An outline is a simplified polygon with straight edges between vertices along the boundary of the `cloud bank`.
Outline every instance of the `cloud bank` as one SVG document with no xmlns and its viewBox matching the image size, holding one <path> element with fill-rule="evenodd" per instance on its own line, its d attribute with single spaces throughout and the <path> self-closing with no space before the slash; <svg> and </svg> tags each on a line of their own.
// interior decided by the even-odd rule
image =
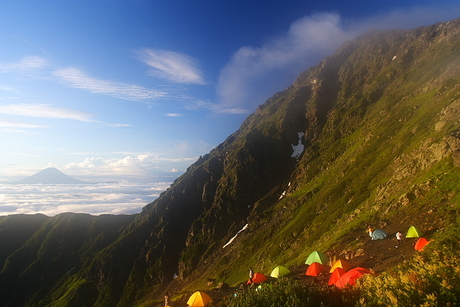
<svg viewBox="0 0 460 307">
<path fill-rule="evenodd" d="M 31 214 L 40 213 L 50 216 L 66 212 L 83 213 L 88 213 L 93 215 L 108 214 L 132 214 L 139 213 L 145 205 L 151 202 L 170 186 L 170 182 L 158 182 L 156 183 L 131 184 L 125 183 L 103 183 L 87 185 L 26 185 L 0 184 L 0 216 L 15 214 Z"/>
</svg>

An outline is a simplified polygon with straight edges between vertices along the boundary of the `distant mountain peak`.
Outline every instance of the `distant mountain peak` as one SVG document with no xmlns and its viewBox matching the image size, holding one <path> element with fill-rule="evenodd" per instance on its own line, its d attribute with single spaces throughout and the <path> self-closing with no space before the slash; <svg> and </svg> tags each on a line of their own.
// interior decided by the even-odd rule
<svg viewBox="0 0 460 307">
<path fill-rule="evenodd" d="M 88 184 L 88 182 L 82 181 L 69 176 L 63 173 L 56 168 L 52 167 L 49 167 L 29 177 L 13 182 L 13 183 L 18 184 Z"/>
</svg>

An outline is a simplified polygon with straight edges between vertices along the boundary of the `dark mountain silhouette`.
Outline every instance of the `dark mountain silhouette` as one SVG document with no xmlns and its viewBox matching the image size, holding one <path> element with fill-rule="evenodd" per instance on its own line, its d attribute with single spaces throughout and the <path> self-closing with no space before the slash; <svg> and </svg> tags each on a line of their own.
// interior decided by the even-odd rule
<svg viewBox="0 0 460 307">
<path fill-rule="evenodd" d="M 172 292 L 174 299 L 207 287 L 207 282 L 213 280 L 235 286 L 246 280 L 248 266 L 268 275 L 275 266 L 282 265 L 298 271 L 310 253 L 316 250 L 335 255 L 354 255 L 351 263 L 381 272 L 408 259 L 415 252 L 409 243 L 396 252 L 391 237 L 413 225 L 438 242 L 437 235 L 459 232 L 460 166 L 460 19 L 410 30 L 373 31 L 344 44 L 336 52 L 298 76 L 293 85 L 269 99 L 244 121 L 239 129 L 205 156 L 201 157 L 157 199 L 134 216 L 92 216 L 67 213 L 50 218 L 23 216 L 0 217 L 0 247 L 6 241 L 8 249 L 0 255 L 0 306 L 158 306 L 165 292 Z M 365 231 L 368 224 L 388 232 L 389 238 L 381 243 L 371 241 Z M 17 229 L 16 221 L 26 224 L 29 218 L 33 222 L 13 245 Z"/>
<path fill-rule="evenodd" d="M 52 168 L 47 168 L 29 177 L 13 182 L 15 184 L 89 184 L 89 182 L 78 180 L 67 175 L 63 173 L 57 169 L 50 167 Z"/>
</svg>

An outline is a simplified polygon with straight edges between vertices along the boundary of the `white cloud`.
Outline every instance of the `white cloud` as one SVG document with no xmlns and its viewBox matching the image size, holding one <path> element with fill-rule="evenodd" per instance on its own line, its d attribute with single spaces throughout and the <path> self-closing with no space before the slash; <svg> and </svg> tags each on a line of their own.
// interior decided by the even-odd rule
<svg viewBox="0 0 460 307">
<path fill-rule="evenodd" d="M 142 62 L 150 67 L 152 69 L 148 72 L 153 76 L 166 79 L 176 83 L 195 84 L 201 85 L 205 84 L 202 74 L 194 60 L 189 56 L 179 53 L 171 51 L 154 49 L 144 48 L 136 52 L 138 59 Z"/>
<path fill-rule="evenodd" d="M 169 117 L 179 117 L 184 116 L 184 114 L 178 113 L 167 113 L 166 116 Z"/>
<path fill-rule="evenodd" d="M 0 128 L 0 133 L 16 133 L 32 135 L 36 134 L 37 133 L 32 133 L 28 130 L 24 130 L 12 128 Z"/>
<path fill-rule="evenodd" d="M 102 94 L 126 100 L 137 101 L 150 101 L 167 96 L 165 92 L 150 89 L 135 85 L 97 79 L 92 77 L 88 76 L 79 69 L 72 67 L 60 69 L 53 72 L 53 75 L 58 78 L 58 81 L 70 87 L 86 90 L 92 93 Z"/>
<path fill-rule="evenodd" d="M 86 157 L 82 162 L 72 162 L 67 164 L 62 167 L 57 166 L 53 166 L 64 171 L 66 173 L 82 176 L 91 177 L 96 176 L 108 178 L 138 178 L 138 180 L 145 180 L 149 178 L 167 176 L 173 168 L 175 173 L 179 173 L 179 170 L 185 170 L 189 165 L 197 160 L 197 157 L 184 156 L 190 153 L 191 149 L 185 145 L 175 147 L 175 153 L 164 153 L 160 154 L 156 153 L 128 154 L 110 154 L 115 157 L 100 156 Z"/>
<path fill-rule="evenodd" d="M 406 10 L 397 10 L 363 19 L 350 21 L 341 19 L 340 15 L 333 13 L 320 13 L 305 17 L 293 22 L 286 33 L 273 38 L 260 47 L 248 46 L 241 47 L 232 57 L 230 62 L 221 70 L 216 90 L 219 98 L 219 106 L 211 108 L 214 112 L 227 113 L 235 113 L 250 112 L 276 92 L 292 84 L 297 75 L 311 66 L 317 64 L 319 60 L 331 54 L 343 43 L 371 29 L 410 28 L 456 18 L 460 9 L 460 4 L 453 3 L 449 6 L 445 6 L 441 8 L 416 6 Z"/>
<path fill-rule="evenodd" d="M 85 158 L 85 160 L 79 163 L 72 162 L 63 167 L 65 168 L 63 169 L 83 168 L 82 169 L 94 168 L 96 167 L 96 163 L 99 167 L 102 163 L 97 163 L 102 161 L 104 160 L 104 159 L 100 157 L 87 157 L 89 158 Z M 49 166 L 52 167 L 57 167 L 55 166 Z"/>
<path fill-rule="evenodd" d="M 82 89 L 92 93 L 106 95 L 121 99 L 133 101 L 151 101 L 168 96 L 166 92 L 158 90 L 146 88 L 138 85 L 99 79 L 89 76 L 79 69 L 74 67 L 58 68 L 58 69 L 50 67 L 49 63 L 45 58 L 38 56 L 28 56 L 19 61 L 8 63 L 0 63 L 0 73 L 12 73 L 17 74 L 35 79 L 43 79 L 49 81 L 60 83 L 72 88 Z M 14 89 L 6 87 L 0 87 L 0 89 L 12 91 Z"/>
<path fill-rule="evenodd" d="M 130 124 L 105 124 L 107 125 L 115 128 L 124 127 L 129 127 L 133 125 Z"/>
<path fill-rule="evenodd" d="M 22 116 L 44 118 L 65 119 L 69 119 L 81 121 L 86 122 L 96 122 L 92 118 L 94 114 L 76 110 L 72 109 L 54 107 L 48 104 L 12 104 L 8 105 L 0 105 L 0 114 L 5 114 L 9 115 Z"/>
<path fill-rule="evenodd" d="M 25 122 L 21 121 L 17 121 L 11 120 L 0 119 L 0 127 L 19 128 L 46 128 L 49 126 Z M 0 108 L 0 114 L 1 112 L 1 106 Z"/>
<path fill-rule="evenodd" d="M 0 64 L 0 72 L 15 72 L 19 71 L 23 73 L 29 73 L 36 70 L 44 68 L 48 65 L 48 61 L 44 58 L 39 56 L 29 56 L 25 57 L 21 60 L 16 62 Z"/>
</svg>

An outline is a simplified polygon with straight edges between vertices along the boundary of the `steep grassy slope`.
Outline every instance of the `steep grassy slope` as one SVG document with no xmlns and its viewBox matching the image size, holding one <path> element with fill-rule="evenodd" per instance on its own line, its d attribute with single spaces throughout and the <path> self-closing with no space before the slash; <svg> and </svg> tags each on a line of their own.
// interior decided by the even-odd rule
<svg viewBox="0 0 460 307">
<path fill-rule="evenodd" d="M 264 105 L 257 117 L 249 125 L 251 130 L 277 131 L 283 118 L 293 118 L 294 130 L 306 133 L 305 141 L 309 146 L 298 163 L 289 181 L 284 184 L 286 195 L 278 202 L 282 189 L 272 198 L 271 207 L 266 205 L 266 199 L 257 202 L 248 217 L 249 231 L 242 232 L 230 247 L 202 260 L 196 271 L 185 283 L 192 282 L 190 289 L 205 287 L 205 277 L 234 284 L 245 280 L 247 267 L 256 266 L 266 273 L 279 264 L 290 266 L 302 264 L 310 252 L 317 250 L 327 251 L 336 249 L 347 234 L 358 231 L 364 232 L 366 223 L 387 226 L 393 224 L 404 225 L 417 224 L 427 232 L 455 225 L 452 216 L 458 214 L 459 170 L 458 166 L 460 98 L 460 53 L 458 21 L 410 31 L 373 32 L 345 45 L 333 56 L 326 59 L 300 76 L 292 87 L 286 90 L 279 98 Z M 363 241 L 350 241 L 347 249 L 357 250 L 363 246 Z M 285 115 L 293 109 L 304 118 L 296 121 L 295 117 Z"/>
<path fill-rule="evenodd" d="M 18 248 L 13 250 L 4 263 L 3 269 L 0 273 L 0 306 L 46 306 L 54 300 L 46 297 L 58 288 L 71 276 L 83 267 L 87 266 L 92 260 L 96 253 L 116 240 L 119 236 L 121 231 L 133 220 L 135 216 L 113 216 L 103 215 L 96 217 L 85 214 L 78 214 L 66 213 L 41 221 L 41 216 L 20 216 L 20 220 L 15 216 L 8 216 L 3 219 L 16 221 L 16 227 L 29 228 L 39 219 L 41 223 L 30 237 Z M 11 238 L 18 238 L 18 233 L 13 232 L 14 228 L 9 228 L 9 234 Z"/>
<path fill-rule="evenodd" d="M 97 218 L 69 214 L 50 219 L 20 247 L 8 255 L 0 275 L 1 298 L 6 306 L 150 306 L 167 290 L 176 294 L 205 287 L 208 278 L 234 285 L 245 279 L 247 267 L 253 266 L 267 274 L 276 265 L 295 266 L 303 264 L 310 251 L 368 250 L 364 241 L 366 224 L 371 223 L 390 232 L 415 224 L 428 233 L 457 226 L 459 200 L 460 164 L 460 19 L 409 31 L 399 30 L 369 33 L 343 45 L 337 52 L 301 74 L 292 86 L 272 97 L 244 122 L 238 131 L 195 163 L 154 202 L 146 206 L 140 214 L 132 217 L 106 218 L 113 222 L 106 232 Z M 298 159 L 291 156 L 300 136 L 306 149 Z M 246 223 L 249 227 L 240 233 L 229 246 L 223 247 Z M 86 231 L 92 225 L 100 225 L 93 231 Z"/>
<path fill-rule="evenodd" d="M 40 214 L 31 216 L 25 215 L 17 215 L 0 217 L 0 240 L 1 244 L 0 255 L 0 265 L 2 268 L 7 257 L 12 253 L 23 245 L 41 226 L 49 217 Z"/>
</svg>

